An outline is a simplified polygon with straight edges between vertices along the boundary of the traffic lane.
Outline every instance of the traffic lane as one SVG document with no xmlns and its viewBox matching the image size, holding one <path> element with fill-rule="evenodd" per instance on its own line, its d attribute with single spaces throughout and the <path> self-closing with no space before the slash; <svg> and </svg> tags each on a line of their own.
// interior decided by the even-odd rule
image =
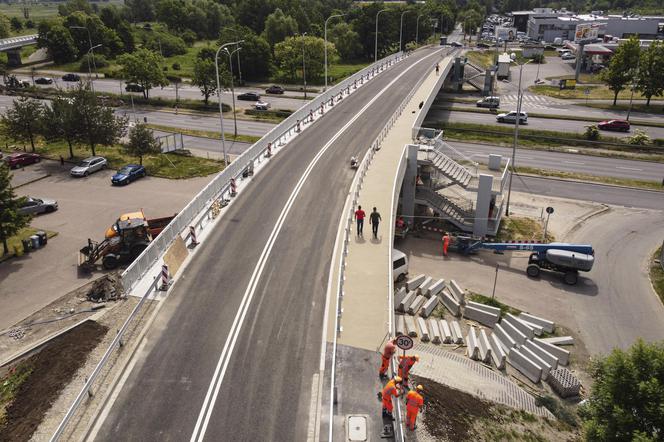
<svg viewBox="0 0 664 442">
<path fill-rule="evenodd" d="M 450 121 L 462 123 L 470 123 L 488 125 L 505 126 L 509 127 L 514 125 L 507 123 L 498 123 L 495 114 L 456 111 L 440 110 L 432 109 L 427 116 L 427 119 L 442 121 Z M 562 132 L 573 132 L 581 134 L 585 132 L 586 126 L 597 123 L 594 122 L 545 118 L 529 117 L 527 125 L 521 124 L 520 127 L 526 129 L 535 129 Z M 599 131 L 601 135 L 607 137 L 616 137 L 620 138 L 631 137 L 637 128 L 644 131 L 652 138 L 664 138 L 664 128 L 644 126 L 632 125 L 630 132 Z M 527 105 L 522 111 L 528 112 Z"/>
<path fill-rule="evenodd" d="M 148 331 L 146 348 L 140 353 L 124 387 L 120 392 L 97 436 L 97 440 L 144 440 L 158 435 L 166 440 L 182 440 L 190 437 L 218 359 L 254 267 L 273 226 L 293 187 L 323 143 L 339 131 L 355 110 L 368 101 L 391 80 L 391 76 L 382 75 L 336 106 L 314 127 L 303 132 L 282 152 L 266 165 L 266 170 L 256 176 L 235 202 L 227 208 L 218 226 L 194 257 L 187 271 L 174 287 L 155 326 Z M 235 407 L 256 411 L 261 416 L 245 430 L 266 429 L 261 423 L 277 411 L 267 409 L 261 403 L 243 401 Z M 275 285 L 272 295 L 297 305 L 302 295 L 289 287 Z M 269 377 L 271 361 L 254 352 L 257 360 L 246 361 L 245 370 L 252 363 L 266 368 L 260 375 Z M 395 66 L 392 71 L 396 75 L 418 58 L 412 55 L 408 60 Z M 289 347 L 289 342 L 275 343 L 271 335 L 269 342 L 274 351 Z M 232 380 L 249 388 L 254 380 L 244 376 Z M 389 112 L 377 106 L 376 118 Z M 251 327 L 270 327 L 270 324 L 251 323 Z M 284 384 L 285 375 L 281 372 L 278 384 Z M 220 400 L 229 402 L 236 399 L 222 396 Z M 279 401 L 278 409 L 291 404 Z M 371 127 L 381 126 L 385 122 L 381 119 Z M 290 244 L 294 252 L 301 243 Z M 266 279 L 274 274 L 267 268 Z M 319 328 L 322 316 L 317 318 Z M 272 315 L 271 321 L 279 320 Z M 145 401 L 146 396 L 154 400 Z M 256 440 L 269 440 L 262 437 Z"/>
<path fill-rule="evenodd" d="M 594 175 L 653 181 L 660 182 L 664 179 L 664 163 L 645 161 L 630 160 L 619 158 L 615 158 L 541 150 L 532 150 L 520 148 L 517 153 L 516 162 L 517 167 L 523 166 Z M 446 142 L 473 159 L 483 163 L 488 163 L 488 154 L 499 154 L 506 158 L 511 158 L 513 148 L 489 145 L 451 141 Z"/>
<path fill-rule="evenodd" d="M 229 365 L 219 398 L 243 397 L 246 403 L 267 404 L 270 414 L 253 407 L 239 408 L 225 399 L 217 400 L 208 429 L 210 436 L 223 434 L 231 440 L 306 440 L 306 424 L 309 418 L 312 378 L 319 368 L 321 331 L 329 268 L 338 226 L 338 221 L 354 172 L 348 167 L 348 158 L 353 155 L 361 157 L 382 126 L 380 122 L 386 120 L 407 94 L 416 78 L 429 72 L 430 63 L 424 62 L 390 89 L 389 97 L 370 107 L 353 125 L 352 129 L 342 134 L 324 155 L 316 166 L 285 221 L 286 226 L 276 241 L 266 268 L 269 275 L 260 281 L 247 316 L 249 324 L 260 324 L 260 327 L 248 327 L 239 337 L 234 356 Z M 263 421 L 265 426 L 256 427 L 253 423 Z M 385 213 L 389 208 L 384 207 L 379 209 Z M 278 291 L 283 291 L 282 296 L 275 296 Z M 241 381 L 250 378 L 251 383 Z"/>
<path fill-rule="evenodd" d="M 512 185 L 513 190 L 539 195 L 543 195 L 574 199 L 583 199 L 599 203 L 635 208 L 664 210 L 664 193 L 659 191 L 652 191 L 641 189 L 614 186 L 558 179 L 520 175 L 515 174 Z"/>
</svg>

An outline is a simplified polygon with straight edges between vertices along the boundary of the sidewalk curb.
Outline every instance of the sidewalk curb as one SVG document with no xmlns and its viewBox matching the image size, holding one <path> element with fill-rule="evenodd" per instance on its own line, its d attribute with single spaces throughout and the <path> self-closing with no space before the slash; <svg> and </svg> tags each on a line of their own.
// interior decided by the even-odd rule
<svg viewBox="0 0 664 442">
<path fill-rule="evenodd" d="M 567 182 L 583 184 L 589 184 L 607 187 L 626 189 L 648 192 L 659 193 L 664 194 L 664 187 L 662 190 L 650 189 L 646 188 L 629 186 L 613 184 L 598 182 L 575 179 L 570 179 L 558 177 L 539 175 L 535 174 L 523 173 L 518 172 L 514 174 L 518 177 L 521 176 L 528 177 L 553 180 Z"/>
<path fill-rule="evenodd" d="M 563 236 L 566 236 L 571 234 L 580 228 L 584 223 L 590 219 L 610 211 L 611 207 L 606 204 L 601 204 L 603 207 L 584 215 L 578 219 L 576 223 L 565 232 Z"/>
<path fill-rule="evenodd" d="M 52 174 L 48 173 L 47 174 L 40 177 L 38 177 L 29 181 L 18 185 L 13 187 L 13 189 L 17 189 L 24 186 L 28 185 L 46 178 L 50 177 L 51 175 Z"/>
</svg>

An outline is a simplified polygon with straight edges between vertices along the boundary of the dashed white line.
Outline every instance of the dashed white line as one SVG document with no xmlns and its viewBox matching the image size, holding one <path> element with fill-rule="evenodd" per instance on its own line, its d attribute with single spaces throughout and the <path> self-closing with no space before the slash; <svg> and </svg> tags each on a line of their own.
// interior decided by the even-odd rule
<svg viewBox="0 0 664 442">
<path fill-rule="evenodd" d="M 627 170 L 636 171 L 641 171 L 644 169 L 628 167 L 620 166 L 616 166 L 617 169 Z"/>
<path fill-rule="evenodd" d="M 564 163 L 571 164 L 581 165 L 585 165 L 587 163 L 582 162 L 570 161 L 563 161 Z"/>
</svg>

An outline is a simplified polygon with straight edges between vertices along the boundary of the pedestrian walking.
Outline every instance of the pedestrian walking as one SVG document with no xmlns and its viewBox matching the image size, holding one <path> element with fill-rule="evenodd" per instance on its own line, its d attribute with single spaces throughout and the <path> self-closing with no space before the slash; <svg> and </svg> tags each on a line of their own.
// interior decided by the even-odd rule
<svg viewBox="0 0 664 442">
<path fill-rule="evenodd" d="M 440 75 L 439 74 L 440 67 L 438 63 L 437 63 L 435 67 L 435 69 L 436 75 Z"/>
<path fill-rule="evenodd" d="M 416 389 L 409 391 L 406 397 L 407 422 L 408 428 L 412 431 L 416 430 L 416 421 L 418 413 L 423 407 L 424 403 L 424 399 L 422 395 L 423 391 L 422 385 L 417 385 Z"/>
<path fill-rule="evenodd" d="M 409 375 L 410 371 L 415 363 L 419 361 L 420 357 L 416 355 L 406 356 L 404 355 L 399 357 L 398 375 L 403 379 L 403 385 L 408 389 L 408 383 Z"/>
<path fill-rule="evenodd" d="M 398 398 L 401 394 L 401 389 L 399 388 L 402 381 L 401 377 L 396 376 L 385 385 L 382 391 L 382 410 L 383 416 L 393 419 L 393 402 L 392 398 Z"/>
<path fill-rule="evenodd" d="M 358 208 L 355 212 L 354 216 L 356 220 L 357 224 L 357 235 L 362 237 L 363 233 L 363 227 L 364 219 L 366 215 L 364 211 L 362 210 L 362 206 L 358 206 Z"/>
<path fill-rule="evenodd" d="M 446 256 L 448 255 L 448 250 L 450 242 L 450 237 L 448 232 L 445 232 L 445 233 L 442 239 L 443 239 L 443 255 Z"/>
<path fill-rule="evenodd" d="M 61 166 L 64 166 L 65 162 L 64 163 L 64 159 L 62 155 L 60 155 L 60 158 L 59 156 Z"/>
<path fill-rule="evenodd" d="M 381 356 L 382 360 L 381 365 L 379 371 L 379 377 L 383 378 L 387 377 L 386 373 L 389 367 L 390 360 L 391 360 L 396 350 L 395 342 L 396 341 L 392 340 L 387 342 L 384 348 L 383 352 Z"/>
<path fill-rule="evenodd" d="M 372 226 L 373 235 L 377 240 L 378 227 L 381 220 L 381 216 L 380 215 L 377 211 L 377 207 L 373 207 L 373 211 L 370 215 L 370 223 Z"/>
</svg>

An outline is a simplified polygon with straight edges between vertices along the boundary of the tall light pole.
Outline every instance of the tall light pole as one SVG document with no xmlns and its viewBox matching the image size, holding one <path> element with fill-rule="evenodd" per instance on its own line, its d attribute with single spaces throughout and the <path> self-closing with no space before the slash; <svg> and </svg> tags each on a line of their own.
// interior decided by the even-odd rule
<svg viewBox="0 0 664 442">
<path fill-rule="evenodd" d="M 375 60 L 373 61 L 377 62 L 377 47 L 378 27 L 378 18 L 380 13 L 388 11 L 388 9 L 383 9 L 379 11 L 378 11 L 376 15 L 375 26 Z"/>
<path fill-rule="evenodd" d="M 220 51 L 226 47 L 232 45 L 238 45 L 244 42 L 244 40 L 239 40 L 239 41 L 227 43 L 219 47 L 215 54 L 215 65 L 217 84 L 217 88 L 219 107 L 220 119 L 221 135 L 222 145 L 222 149 L 225 167 L 228 165 L 228 161 L 226 153 L 225 142 L 224 126 L 223 121 L 223 110 L 222 105 L 220 80 L 219 76 L 218 59 Z"/>
<path fill-rule="evenodd" d="M 636 69 L 633 75 L 633 80 L 631 90 L 630 100 L 626 120 L 629 121 L 630 116 L 632 108 L 634 92 L 638 79 L 640 64 L 640 56 L 638 60 L 637 59 L 637 64 Z"/>
<path fill-rule="evenodd" d="M 324 23 L 324 53 L 325 75 L 325 82 L 324 91 L 326 91 L 328 86 L 328 73 L 327 38 L 327 24 L 330 19 L 344 16 L 347 14 L 335 14 L 327 18 Z"/>
<path fill-rule="evenodd" d="M 400 43 L 399 47 L 399 51 L 402 52 L 402 45 L 403 25 L 403 19 L 405 14 L 412 11 L 407 10 L 403 12 L 402 13 L 400 19 L 400 32 L 399 43 Z"/>
<path fill-rule="evenodd" d="M 418 44 L 419 38 L 419 21 L 422 16 L 421 14 L 417 16 L 416 23 L 416 45 Z"/>
<path fill-rule="evenodd" d="M 511 171 L 509 180 L 508 197 L 507 199 L 505 216 L 509 216 L 509 209 L 511 194 L 512 182 L 513 176 L 515 172 L 515 159 L 516 151 L 518 140 L 518 132 L 520 120 L 522 101 L 523 96 L 521 89 L 522 71 L 524 65 L 529 63 L 533 59 L 531 59 L 526 62 L 520 65 L 520 69 L 518 87 L 518 94 L 517 113 L 515 123 L 515 128 L 513 144 L 513 149 L 511 163 Z"/>
<path fill-rule="evenodd" d="M 238 46 L 233 52 L 229 52 L 228 48 L 224 48 L 224 52 L 228 53 L 229 58 L 231 85 L 232 98 L 233 108 L 234 130 L 234 137 L 237 138 L 237 126 L 236 115 L 235 100 L 234 91 L 233 72 L 232 55 L 237 52 L 242 48 Z"/>
<path fill-rule="evenodd" d="M 84 29 L 87 31 L 89 43 L 90 51 L 94 48 L 93 47 L 91 39 L 91 35 L 90 31 L 88 27 L 78 26 L 69 26 L 70 29 Z M 96 78 L 98 78 L 97 70 L 96 65 L 94 58 L 94 54 L 92 51 L 91 55 L 92 59 L 92 64 L 94 68 Z M 94 46 L 97 47 L 102 45 L 97 45 L 99 46 Z"/>
<path fill-rule="evenodd" d="M 305 52 L 305 45 L 306 41 L 305 38 L 307 34 L 306 32 L 305 32 L 301 34 L 302 38 L 302 50 L 303 60 L 302 59 L 303 76 L 304 98 L 306 101 L 307 97 L 306 73 Z"/>
</svg>

